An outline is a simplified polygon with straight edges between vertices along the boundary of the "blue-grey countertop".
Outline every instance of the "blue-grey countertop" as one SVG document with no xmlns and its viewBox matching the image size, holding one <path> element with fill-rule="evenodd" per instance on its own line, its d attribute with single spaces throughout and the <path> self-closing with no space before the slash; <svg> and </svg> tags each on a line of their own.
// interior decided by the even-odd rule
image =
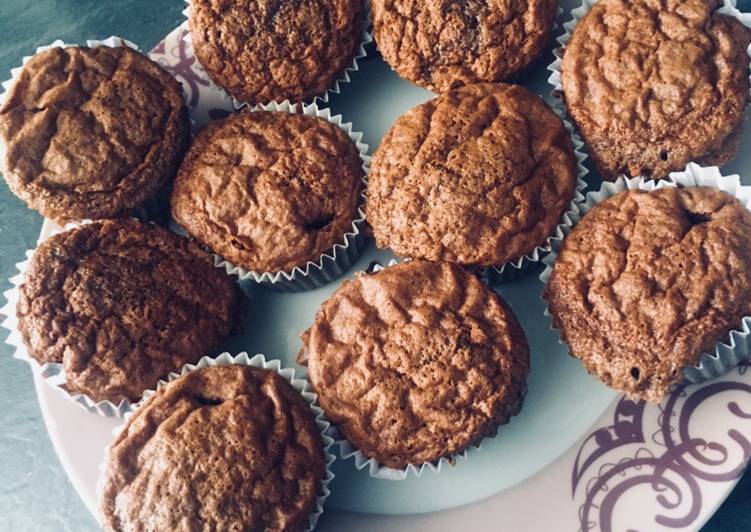
<svg viewBox="0 0 751 532">
<path fill-rule="evenodd" d="M 35 394 L 30 370 L 27 365 L 12 359 L 10 348 L 3 343 L 0 347 L 0 531 L 78 531 L 96 530 L 96 523 L 76 494 L 56 457 L 42 420 Z M 37 46 L 47 44 L 59 38 L 73 43 L 117 34 L 137 43 L 143 49 L 148 50 L 181 21 L 182 0 L 0 0 L 0 79 L 7 79 L 10 68 L 18 65 L 22 56 L 31 54 Z M 24 251 L 34 246 L 43 220 L 12 195 L 5 185 L 0 183 L 0 290 L 9 288 L 8 277 L 14 273 L 14 264 L 22 259 Z M 751 530 L 751 509 L 747 506 L 751 496 L 751 474 L 747 473 L 729 498 L 705 527 L 706 531 Z M 741 2 L 741 7 L 749 10 L 750 1 Z M 0 333 L 0 339 L 5 340 L 5 333 Z"/>
</svg>

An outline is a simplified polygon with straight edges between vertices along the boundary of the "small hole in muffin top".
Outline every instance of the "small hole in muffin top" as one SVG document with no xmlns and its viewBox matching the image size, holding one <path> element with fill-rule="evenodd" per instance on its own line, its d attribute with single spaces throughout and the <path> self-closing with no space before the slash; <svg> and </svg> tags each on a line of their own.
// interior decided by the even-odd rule
<svg viewBox="0 0 751 532">
<path fill-rule="evenodd" d="M 199 395 L 195 396 L 195 401 L 199 404 L 203 406 L 216 406 L 222 404 L 223 401 L 220 399 L 211 398 Z"/>
<path fill-rule="evenodd" d="M 630 371 L 630 375 L 636 380 L 638 380 L 640 376 L 640 372 L 639 368 L 635 367 L 632 367 Z"/>
<path fill-rule="evenodd" d="M 334 218 L 334 214 L 326 214 L 305 223 L 304 228 L 307 231 L 316 231 L 320 230 L 324 228 L 332 222 Z"/>
<path fill-rule="evenodd" d="M 706 214 L 693 212 L 689 211 L 686 211 L 686 216 L 690 224 L 693 226 L 702 224 L 711 220 L 710 216 Z"/>
<path fill-rule="evenodd" d="M 659 155 L 662 161 L 667 161 L 669 157 L 669 155 L 668 151 L 663 149 L 663 150 L 660 151 Z"/>
</svg>

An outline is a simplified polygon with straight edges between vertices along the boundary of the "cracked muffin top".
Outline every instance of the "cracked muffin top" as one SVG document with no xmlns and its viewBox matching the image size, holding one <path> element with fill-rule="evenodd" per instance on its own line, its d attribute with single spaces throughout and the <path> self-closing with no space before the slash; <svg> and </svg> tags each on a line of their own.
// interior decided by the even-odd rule
<svg viewBox="0 0 751 532">
<path fill-rule="evenodd" d="M 558 4 L 556 0 L 507 1 L 503 0 L 467 0 L 460 2 L 449 0 L 372 0 L 371 7 L 375 40 L 384 58 L 400 76 L 430 90 L 444 92 L 466 84 L 503 81 L 517 74 L 539 56 L 550 38 Z"/>
<path fill-rule="evenodd" d="M 189 138 L 190 127 L 179 83 L 156 63 L 126 46 L 89 48 L 73 46 L 65 48 L 52 48 L 34 55 L 24 66 L 0 110 L 0 143 L 5 148 L 0 168 L 11 190 L 34 210 L 60 223 L 73 220 L 129 216 L 138 211 L 169 184 Z"/>
<path fill-rule="evenodd" d="M 171 200 L 173 218 L 193 236 L 226 259 L 249 270 L 260 272 L 288 271 L 309 261 L 317 261 L 323 253 L 330 252 L 335 244 L 344 242 L 344 234 L 352 229 L 352 223 L 358 216 L 364 171 L 358 149 L 341 128 L 318 117 L 299 114 L 260 111 L 238 113 L 205 126 L 197 135 L 177 174 Z"/>
<path fill-rule="evenodd" d="M 330 88 L 343 69 L 349 65 L 359 44 L 362 28 L 362 0 L 191 0 L 189 24 L 195 54 L 211 79 L 238 100 L 254 104 L 275 101 L 306 101 L 324 93 Z"/>
<path fill-rule="evenodd" d="M 543 100 L 520 86 L 503 84 L 478 84 L 451 91 L 412 109 L 397 119 L 373 156 L 366 210 L 377 244 L 403 256 L 486 266 L 501 265 L 530 253 L 549 237 L 573 198 L 577 177 L 577 164 L 571 139 L 562 122 Z"/>
<path fill-rule="evenodd" d="M 651 0 L 603 0 L 596 3 L 575 28 L 571 39 L 566 46 L 561 66 L 562 85 L 567 108 L 580 130 L 603 178 L 613 181 L 620 173 L 663 179 L 672 171 L 681 170 L 691 161 L 707 165 L 722 165 L 735 155 L 748 96 L 749 56 L 746 49 L 751 41 L 751 33 L 738 19 L 717 13 L 721 0 L 674 0 L 658 2 Z"/>
<path fill-rule="evenodd" d="M 20 291 L 17 313 L 19 328 L 30 355 L 40 363 L 62 363 L 68 392 L 89 395 L 94 401 L 109 400 L 117 404 L 122 399 L 137 401 L 144 391 L 155 387 L 159 379 L 210 352 L 233 328 L 242 312 L 243 296 L 232 278 L 213 266 L 213 258 L 196 244 L 159 226 L 130 219 L 93 222 L 51 237 L 39 245 L 32 258 Z"/>
<path fill-rule="evenodd" d="M 565 240 L 544 293 L 554 321 L 574 356 L 580 358 L 588 370 L 610 386 L 636 399 L 659 402 L 674 384 L 682 380 L 682 368 L 697 363 L 702 353 L 709 351 L 732 329 L 739 326 L 743 317 L 751 314 L 751 214 L 737 199 L 718 189 L 694 186 L 690 188 L 664 188 L 650 192 L 634 190 L 621 192 L 597 205 L 586 215 Z"/>
<path fill-rule="evenodd" d="M 133 414 L 108 449 L 100 491 L 100 514 L 104 529 L 110 531 L 143 530 L 249 530 L 291 532 L 304 530 L 321 494 L 326 460 L 323 442 L 312 411 L 300 393 L 275 372 L 246 366 L 228 365 L 209 367 L 193 371 L 163 387 Z"/>
<path fill-rule="evenodd" d="M 526 338 L 514 314 L 498 294 L 456 264 L 410 261 L 347 281 L 322 305 L 311 328 L 304 333 L 301 360 L 307 364 L 311 383 L 327 416 L 353 445 L 388 467 L 398 468 L 435 461 L 461 451 L 485 437 L 495 435 L 498 427 L 519 411 L 526 391 L 529 357 Z"/>
</svg>

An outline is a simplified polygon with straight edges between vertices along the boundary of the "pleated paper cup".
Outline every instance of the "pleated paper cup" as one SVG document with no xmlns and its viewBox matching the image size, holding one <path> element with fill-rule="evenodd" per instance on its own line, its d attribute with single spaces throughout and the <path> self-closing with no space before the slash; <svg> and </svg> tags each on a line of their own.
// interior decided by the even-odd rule
<svg viewBox="0 0 751 532">
<path fill-rule="evenodd" d="M 262 111 L 283 112 L 294 114 L 303 114 L 320 118 L 341 128 L 356 146 L 360 156 L 363 171 L 361 200 L 350 228 L 331 249 L 317 258 L 290 270 L 267 272 L 249 270 L 214 253 L 216 267 L 224 268 L 228 274 L 236 275 L 241 280 L 250 279 L 266 287 L 285 292 L 293 292 L 313 289 L 327 284 L 337 279 L 350 269 L 359 257 L 365 245 L 365 236 L 363 232 L 365 221 L 364 207 L 367 187 L 367 177 L 370 170 L 370 157 L 367 153 L 368 145 L 362 142 L 362 133 L 353 131 L 352 123 L 342 121 L 342 115 L 333 115 L 329 108 L 320 109 L 315 103 L 304 105 L 285 101 L 280 103 L 274 102 L 251 107 L 247 105 L 247 111 L 252 112 Z"/>
<path fill-rule="evenodd" d="M 478 451 L 482 448 L 479 442 L 462 451 L 432 462 L 417 464 L 411 464 L 401 469 L 390 468 L 382 464 L 372 457 L 367 456 L 344 437 L 336 425 L 331 424 L 328 434 L 339 448 L 339 454 L 340 458 L 353 461 L 354 466 L 358 470 L 366 469 L 371 477 L 378 479 L 395 481 L 404 480 L 410 476 L 421 477 L 427 470 L 437 474 L 445 467 L 467 459 L 469 450 Z M 365 275 L 375 273 L 385 269 L 380 263 L 374 261 L 367 270 L 359 273 L 358 275 Z M 392 259 L 386 267 L 392 267 L 400 262 Z M 411 260 L 407 258 L 405 262 Z"/>
<path fill-rule="evenodd" d="M 49 385 L 58 389 L 64 396 L 89 412 L 106 417 L 122 418 L 133 407 L 132 402 L 127 399 L 123 399 L 117 403 L 107 400 L 96 400 L 87 395 L 78 393 L 71 393 L 66 386 L 66 377 L 63 363 L 52 362 L 42 363 L 30 356 L 18 326 L 17 307 L 20 297 L 20 288 L 23 284 L 32 258 L 36 250 L 26 250 L 25 255 L 26 259 L 16 264 L 17 273 L 10 278 L 11 288 L 4 292 L 5 302 L 0 311 L 6 317 L 0 322 L 0 326 L 10 332 L 6 342 L 14 348 L 14 358 L 21 360 L 29 364 L 33 372 L 40 377 Z M 70 222 L 64 226 L 52 230 L 47 238 L 72 230 L 83 225 L 94 223 L 87 219 L 74 222 Z"/>
<path fill-rule="evenodd" d="M 109 400 L 97 401 L 86 395 L 82 394 L 69 392 L 66 387 L 66 380 L 64 368 L 62 363 L 41 363 L 30 356 L 19 329 L 16 309 L 20 295 L 20 288 L 24 281 L 34 250 L 29 250 L 25 252 L 26 259 L 16 264 L 17 273 L 10 278 L 11 288 L 4 293 L 6 301 L 0 312 L 5 316 L 0 325 L 10 333 L 5 342 L 14 348 L 14 358 L 21 360 L 29 364 L 35 374 L 40 377 L 48 384 L 58 389 L 63 395 L 88 411 L 106 417 L 122 417 L 131 407 L 131 402 L 124 398 L 117 404 Z M 80 222 L 70 223 L 63 228 L 52 232 L 51 236 L 91 222 L 91 220 L 85 220 Z"/>
<path fill-rule="evenodd" d="M 246 351 L 235 355 L 226 352 L 214 357 L 204 356 L 195 364 L 187 364 L 178 372 L 173 372 L 158 382 L 156 388 L 145 392 L 142 399 L 136 404 L 130 406 L 125 413 L 123 423 L 113 431 L 114 436 L 118 436 L 135 413 L 142 407 L 160 390 L 169 383 L 199 369 L 210 367 L 230 365 L 242 365 L 271 371 L 281 376 L 294 388 L 298 391 L 310 407 L 323 441 L 326 467 L 315 509 L 309 516 L 308 532 L 314 529 L 324 509 L 324 504 L 330 493 L 329 485 L 334 477 L 331 466 L 335 459 L 335 455 L 330 451 L 334 441 L 329 434 L 330 424 L 317 402 L 317 395 L 311 391 L 308 381 L 303 377 L 295 377 L 295 369 L 282 366 L 281 362 L 277 359 L 267 360 L 264 354 L 257 354 L 251 357 Z M 97 490 L 99 500 L 103 489 L 104 472 L 109 451 L 109 446 L 104 460 L 100 465 L 100 473 Z"/>
<path fill-rule="evenodd" d="M 668 179 L 657 181 L 641 177 L 627 178 L 623 176 L 612 182 L 604 182 L 599 190 L 588 194 L 585 203 L 581 205 L 580 211 L 575 220 L 575 224 L 596 205 L 625 190 L 636 190 L 651 191 L 668 187 L 709 187 L 721 190 L 738 199 L 746 209 L 751 210 L 751 186 L 742 185 L 739 175 L 723 176 L 717 167 L 703 167 L 690 162 L 684 171 L 671 173 Z M 686 380 L 692 383 L 700 383 L 716 377 L 728 371 L 751 354 L 751 316 L 746 316 L 737 324 L 737 328 L 732 330 L 708 352 L 701 354 L 696 365 L 685 367 L 683 373 Z M 557 255 L 563 244 L 563 239 L 555 242 L 553 251 L 542 260 L 546 266 L 539 279 L 546 284 L 550 278 Z M 549 309 L 546 305 L 545 315 L 550 316 Z M 563 342 L 559 335 L 559 343 Z M 572 230 L 568 228 L 567 235 Z"/>
<path fill-rule="evenodd" d="M 569 116 L 566 108 L 561 77 L 561 66 L 566 46 L 571 39 L 574 31 L 579 23 L 599 0 L 582 0 L 582 5 L 571 10 L 571 19 L 563 24 L 564 33 L 556 39 L 559 45 L 553 51 L 555 59 L 547 68 L 551 73 L 547 81 L 552 87 L 552 95 L 553 107 L 564 116 Z M 724 0 L 723 6 L 719 8 L 716 12 L 736 18 L 748 28 L 751 28 L 751 13 L 745 13 L 737 10 L 737 0 Z M 747 51 L 751 69 L 751 45 L 748 46 Z M 749 96 L 751 99 L 751 71 L 750 69 L 749 82 Z"/>
<path fill-rule="evenodd" d="M 165 222 L 168 216 L 169 194 L 171 186 L 171 178 L 169 183 L 138 207 L 133 209 L 132 215 L 143 220 L 153 220 L 160 223 Z M 113 48 L 124 46 L 136 51 L 142 53 L 138 46 L 132 42 L 117 36 L 112 36 L 103 40 L 87 40 L 85 46 L 92 48 L 105 46 Z M 33 56 L 23 56 L 21 65 L 11 69 L 11 78 L 1 83 L 3 91 L 0 95 L 0 107 L 4 104 L 22 71 L 23 67 Z M 48 45 L 37 47 L 34 55 L 53 48 L 66 48 L 81 45 L 74 43 L 67 43 L 59 39 Z M 5 144 L 0 138 L 0 173 L 4 163 L 6 152 Z M 196 126 L 187 111 L 187 101 L 185 109 L 186 120 L 190 121 L 191 127 Z M 190 138 L 185 138 L 185 148 L 189 142 Z M 184 101 L 186 96 L 181 86 Z"/>
<path fill-rule="evenodd" d="M 358 62 L 367 57 L 366 46 L 373 42 L 370 28 L 368 2 L 364 2 L 362 13 L 362 26 L 359 43 L 349 64 L 343 68 L 327 90 L 322 93 L 303 100 L 303 103 L 314 103 L 319 100 L 329 104 L 330 94 L 340 94 L 343 85 L 351 82 L 351 75 L 359 70 Z M 204 80 L 208 82 L 212 91 L 220 92 L 224 94 L 227 100 L 231 101 L 236 110 L 248 104 L 235 98 L 213 81 L 200 63 L 196 61 L 196 68 L 203 76 Z M 186 20 L 181 25 L 186 29 L 184 38 L 189 56 L 195 57 L 192 39 L 189 29 L 189 20 L 192 8 L 190 0 L 184 0 L 187 5 L 182 12 Z"/>
</svg>

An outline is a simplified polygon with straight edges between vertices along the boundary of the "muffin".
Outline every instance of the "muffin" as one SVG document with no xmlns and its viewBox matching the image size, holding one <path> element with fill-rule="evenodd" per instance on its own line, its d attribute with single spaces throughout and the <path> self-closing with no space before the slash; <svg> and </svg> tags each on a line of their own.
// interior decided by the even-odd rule
<svg viewBox="0 0 751 532">
<path fill-rule="evenodd" d="M 689 161 L 710 165 L 721 165 L 733 157 L 738 147 L 749 88 L 749 56 L 746 49 L 751 41 L 751 32 L 738 19 L 716 12 L 723 3 L 719 0 L 690 0 L 678 2 L 658 3 L 647 0 L 603 0 L 596 3 L 577 25 L 565 49 L 561 65 L 561 79 L 566 106 L 581 132 L 602 177 L 613 181 L 619 174 L 638 175 L 660 179 L 667 177 L 669 172 L 683 169 Z"/>
<path fill-rule="evenodd" d="M 379 247 L 388 247 L 402 256 L 485 266 L 501 265 L 526 255 L 546 241 L 571 203 L 577 181 L 577 163 L 571 139 L 562 122 L 543 100 L 519 86 L 503 84 L 477 84 L 448 92 L 410 110 L 396 121 L 374 154 L 369 179 L 366 213 Z"/>
<path fill-rule="evenodd" d="M 634 399 L 658 402 L 666 396 L 672 386 L 683 379 L 682 370 L 697 363 L 702 353 L 713 348 L 730 330 L 739 326 L 743 317 L 751 314 L 751 213 L 736 199 L 725 192 L 710 187 L 666 188 L 653 191 L 627 190 L 607 199 L 592 208 L 564 241 L 544 292 L 555 327 L 559 329 L 572 354 L 583 362 L 588 371 L 610 386 Z"/>
<path fill-rule="evenodd" d="M 426 0 L 419 2 L 406 2 L 402 0 L 371 0 L 371 10 L 375 40 L 383 57 L 400 76 L 426 89 L 443 92 L 465 85 L 482 82 L 499 82 L 513 77 L 534 61 L 541 53 L 550 39 L 558 5 L 557 0 L 531 0 L 523 2 Z"/>
<path fill-rule="evenodd" d="M 94 401 L 137 401 L 145 390 L 154 388 L 159 379 L 212 350 L 233 328 L 241 314 L 243 298 L 233 279 L 214 267 L 210 255 L 188 240 L 158 226 L 128 219 L 93 222 L 51 237 L 42 243 L 34 253 L 20 291 L 17 313 L 19 328 L 30 357 L 41 363 L 61 363 L 65 372 L 66 388 L 70 393 L 86 395 Z"/>
<path fill-rule="evenodd" d="M 361 0 L 306 0 L 294 2 L 280 2 L 276 0 L 238 0 L 227 3 L 218 9 L 214 0 L 191 0 L 189 26 L 195 55 L 211 79 L 237 100 L 255 104 L 276 101 L 307 101 L 326 92 L 353 58 L 360 41 L 362 26 Z"/>
<path fill-rule="evenodd" d="M 226 365 L 198 369 L 164 386 L 134 413 L 108 449 L 100 489 L 100 514 L 104 529 L 109 531 L 142 530 L 254 530 L 291 532 L 306 530 L 308 518 L 315 509 L 326 470 L 326 458 L 322 438 L 309 405 L 285 379 L 273 371 L 240 365 Z"/>
<path fill-rule="evenodd" d="M 51 48 L 36 54 L 24 65 L 0 110 L 0 169 L 12 192 L 44 216 L 60 223 L 73 220 L 128 216 L 138 213 L 169 185 L 189 139 L 190 126 L 180 84 L 156 63 L 127 46 L 91 48 L 73 46 Z"/>
<path fill-rule="evenodd" d="M 315 116 L 282 112 L 259 111 L 238 113 L 205 126 L 196 137 L 178 171 L 171 199 L 172 213 L 176 221 L 198 240 L 226 259 L 246 269 L 259 272 L 287 271 L 311 261 L 317 261 L 323 253 L 330 252 L 335 244 L 342 243 L 346 232 L 351 231 L 361 200 L 363 164 L 357 147 L 340 127 Z"/>
<path fill-rule="evenodd" d="M 365 455 L 388 467 L 398 469 L 451 457 L 495 432 L 521 409 L 529 366 L 529 354 L 525 336 L 514 314 L 498 294 L 456 264 L 410 261 L 347 281 L 322 305 L 311 328 L 304 333 L 301 360 L 307 364 L 311 383 L 327 416 L 348 440 Z"/>
</svg>

